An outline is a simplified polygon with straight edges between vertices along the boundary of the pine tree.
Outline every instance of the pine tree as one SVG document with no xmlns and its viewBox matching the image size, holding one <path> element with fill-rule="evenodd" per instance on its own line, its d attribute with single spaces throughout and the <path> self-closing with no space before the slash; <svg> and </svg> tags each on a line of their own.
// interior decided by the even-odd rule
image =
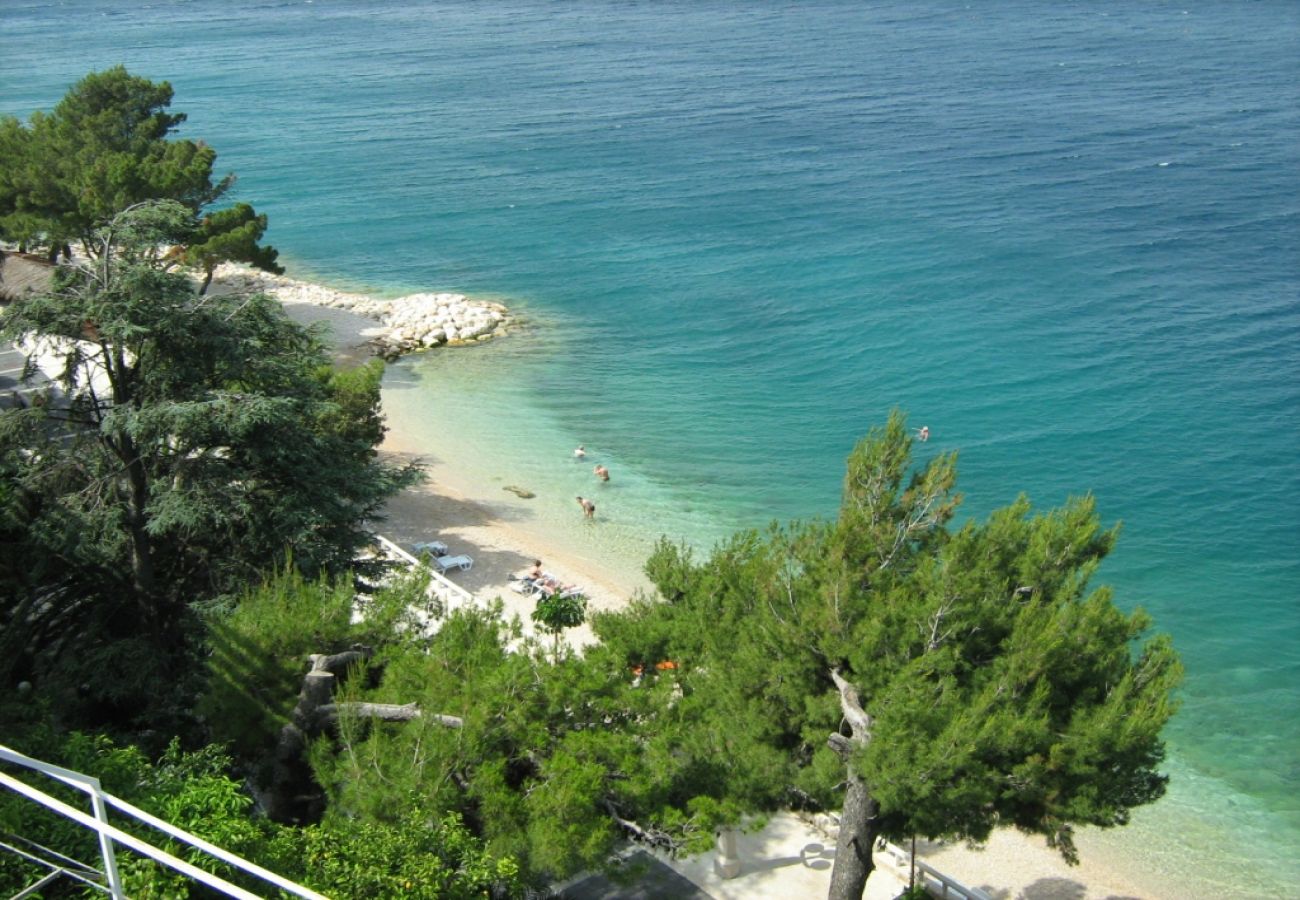
<svg viewBox="0 0 1300 900">
<path fill-rule="evenodd" d="M 101 249 L 94 233 L 120 212 L 145 201 L 173 200 L 189 213 L 175 221 L 159 243 L 184 247 L 177 256 L 205 272 L 204 291 L 217 263 L 236 260 L 279 274 L 276 249 L 259 245 L 268 223 L 245 202 L 220 210 L 210 209 L 234 186 L 234 175 L 213 179 L 217 152 L 204 142 L 173 137 L 187 116 L 168 111 L 174 95 L 171 85 L 131 75 L 122 65 L 81 78 L 50 113 L 35 112 L 26 126 L 13 117 L 0 118 L 0 238 L 17 241 L 29 249 L 45 246 L 52 262 L 77 242 L 88 255 Z"/>
<path fill-rule="evenodd" d="M 999 824 L 1042 834 L 1072 862 L 1074 825 L 1122 826 L 1133 808 L 1163 795 L 1161 728 L 1176 708 L 1171 696 L 1182 670 L 1165 636 L 1137 643 L 1151 623 L 1146 614 L 1119 611 L 1108 588 L 1088 589 L 1089 579 L 1115 542 L 1116 531 L 1101 529 L 1091 497 L 1036 516 L 1024 497 L 980 523 L 948 528 L 957 507 L 954 455 L 941 455 L 912 470 L 911 443 L 901 414 L 855 447 L 849 461 L 839 520 L 739 535 L 699 564 L 683 549 L 663 543 L 646 566 L 661 598 L 638 603 L 627 613 L 596 615 L 593 624 L 606 649 L 627 662 L 672 658 L 680 698 L 660 712 L 681 740 L 673 765 L 690 776 L 685 798 L 635 812 L 648 821 L 692 810 L 717 809 L 713 825 L 734 825 L 736 809 L 753 815 L 790 806 L 843 810 L 830 896 L 860 898 L 871 870 L 871 850 L 877 838 L 952 837 L 982 840 Z"/>
</svg>

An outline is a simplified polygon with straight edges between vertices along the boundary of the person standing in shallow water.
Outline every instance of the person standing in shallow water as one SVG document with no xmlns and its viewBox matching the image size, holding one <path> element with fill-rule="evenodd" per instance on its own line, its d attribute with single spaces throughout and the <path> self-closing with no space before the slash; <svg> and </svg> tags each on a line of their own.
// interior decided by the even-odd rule
<svg viewBox="0 0 1300 900">
<path fill-rule="evenodd" d="M 599 464 L 594 467 L 593 474 L 602 482 L 608 482 L 610 478 L 609 471 L 604 465 Z"/>
<path fill-rule="evenodd" d="M 585 518 L 594 518 L 595 508 L 596 510 L 595 504 L 591 501 L 581 496 L 577 496 L 577 502 L 582 507 Z"/>
</svg>

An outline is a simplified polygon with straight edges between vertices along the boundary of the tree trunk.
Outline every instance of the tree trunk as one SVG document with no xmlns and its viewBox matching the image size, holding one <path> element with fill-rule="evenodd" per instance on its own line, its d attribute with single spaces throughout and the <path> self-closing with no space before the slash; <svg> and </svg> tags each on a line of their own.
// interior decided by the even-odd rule
<svg viewBox="0 0 1300 900">
<path fill-rule="evenodd" d="M 878 803 L 873 799 L 865 782 L 850 768 L 844 805 L 841 817 L 836 854 L 828 900 L 861 900 L 869 877 L 874 867 L 872 856 L 874 846 L 878 836 Z"/>
<path fill-rule="evenodd" d="M 101 438 L 122 463 L 129 481 L 127 526 L 130 538 L 133 587 L 150 627 L 159 634 L 167 632 L 169 623 L 160 622 L 160 612 L 155 595 L 156 583 L 148 525 L 149 477 L 138 450 L 129 434 L 123 433 L 116 435 L 104 434 Z M 132 402 L 131 374 L 128 370 L 120 344 L 109 342 L 101 338 L 99 342 L 104 370 L 110 382 L 115 407 L 124 407 Z M 102 419 L 97 412 L 96 416 L 102 429 Z"/>
<path fill-rule="evenodd" d="M 311 734 L 319 733 L 336 726 L 341 715 L 383 721 L 406 722 L 423 716 L 416 703 L 402 705 L 361 702 L 341 703 L 343 704 L 326 703 L 315 709 L 307 731 Z M 463 721 L 457 717 L 439 716 L 438 721 L 450 727 L 463 727 Z"/>
<path fill-rule="evenodd" d="M 142 462 L 136 455 L 133 442 L 124 437 L 122 441 L 124 453 L 129 455 L 127 462 L 127 470 L 130 483 L 130 497 L 128 523 L 131 539 L 132 573 L 134 585 L 151 617 L 157 612 L 153 602 L 156 585 L 151 542 L 147 529 L 148 477 Z"/>
<path fill-rule="evenodd" d="M 829 674 L 839 693 L 842 712 L 851 732 L 851 737 L 832 732 L 827 742 L 845 763 L 847 788 L 842 812 L 829 896 L 830 900 L 861 900 L 869 877 L 874 867 L 872 856 L 879 829 L 879 804 L 872 796 L 866 782 L 858 775 L 853 762 L 853 755 L 871 741 L 873 719 L 863 708 L 856 686 L 842 675 L 838 669 L 832 669 Z"/>
<path fill-rule="evenodd" d="M 357 664 L 371 657 L 371 648 L 358 645 L 354 649 L 334 654 L 314 654 L 310 656 L 310 668 L 304 677 L 297 703 L 288 722 L 282 727 L 271 763 L 271 779 L 264 796 L 269 819 L 282 823 L 303 824 L 318 821 L 325 808 L 325 793 L 315 779 L 307 759 L 307 751 L 311 739 L 336 725 L 340 714 L 385 721 L 407 721 L 424 716 L 416 703 L 401 705 L 358 702 L 334 703 L 335 684 L 354 670 Z M 463 728 L 463 720 L 453 716 L 435 714 L 431 718 L 449 728 Z"/>
</svg>

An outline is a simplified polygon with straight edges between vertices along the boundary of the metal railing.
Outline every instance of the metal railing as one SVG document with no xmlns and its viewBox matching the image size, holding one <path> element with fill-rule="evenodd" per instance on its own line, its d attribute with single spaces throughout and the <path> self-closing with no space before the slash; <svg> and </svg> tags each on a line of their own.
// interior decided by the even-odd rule
<svg viewBox="0 0 1300 900">
<path fill-rule="evenodd" d="M 976 888 L 968 887 L 941 872 L 932 866 L 918 859 L 908 851 L 892 843 L 886 843 L 885 849 L 894 859 L 896 867 L 905 871 L 909 865 L 914 866 L 916 874 L 916 883 L 932 896 L 941 900 L 991 900 L 988 894 Z"/>
<path fill-rule="evenodd" d="M 170 824 L 104 791 L 98 779 L 29 757 L 0 744 L 0 760 L 43 774 L 86 793 L 91 798 L 92 816 L 0 770 L 0 785 L 37 803 L 97 833 L 103 866 L 102 871 L 63 856 L 63 866 L 6 843 L 3 847 L 51 870 L 47 875 L 15 896 L 12 900 L 32 895 L 54 880 L 66 876 L 98 888 L 117 900 L 126 898 L 116 863 L 115 844 L 119 844 L 226 895 L 247 900 L 260 900 L 258 896 L 111 825 L 108 820 L 109 806 L 167 835 L 295 896 L 317 900 L 328 900 L 325 896 L 280 876 Z"/>
</svg>

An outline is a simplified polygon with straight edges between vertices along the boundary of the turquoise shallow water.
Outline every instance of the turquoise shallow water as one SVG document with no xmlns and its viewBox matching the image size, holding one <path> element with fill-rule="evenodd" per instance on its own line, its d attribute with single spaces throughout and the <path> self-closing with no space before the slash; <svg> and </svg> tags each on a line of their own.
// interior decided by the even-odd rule
<svg viewBox="0 0 1300 900">
<path fill-rule="evenodd" d="M 469 353 L 410 360 L 392 368 L 386 403 L 403 430 L 422 429 L 431 452 L 454 457 L 472 480 L 526 484 L 540 495 L 528 514 L 594 558 L 629 568 L 660 531 L 705 545 L 736 527 L 834 513 L 843 459 L 855 439 L 899 404 L 935 434 L 926 450 L 959 448 L 967 511 L 980 516 L 1024 490 L 1045 506 L 1090 489 L 1108 521 L 1124 521 L 1122 544 L 1102 573 L 1124 605 L 1144 605 L 1175 638 L 1189 669 L 1183 710 L 1170 730 L 1172 796 L 1109 840 L 1153 869 L 1157 883 L 1192 883 L 1202 895 L 1285 896 L 1300 868 L 1300 503 L 1300 7 L 1288 2 L 1221 4 L 898 3 L 448 2 L 73 2 L 0 5 L 0 112 L 48 108 L 84 72 L 124 61 L 134 72 L 174 82 L 187 133 L 209 139 L 240 178 L 238 193 L 272 216 L 272 240 L 303 273 L 394 294 L 432 287 L 505 298 L 532 322 L 524 335 Z M 593 487 L 567 453 L 580 440 L 615 470 L 594 528 L 576 522 L 572 495 Z"/>
</svg>

